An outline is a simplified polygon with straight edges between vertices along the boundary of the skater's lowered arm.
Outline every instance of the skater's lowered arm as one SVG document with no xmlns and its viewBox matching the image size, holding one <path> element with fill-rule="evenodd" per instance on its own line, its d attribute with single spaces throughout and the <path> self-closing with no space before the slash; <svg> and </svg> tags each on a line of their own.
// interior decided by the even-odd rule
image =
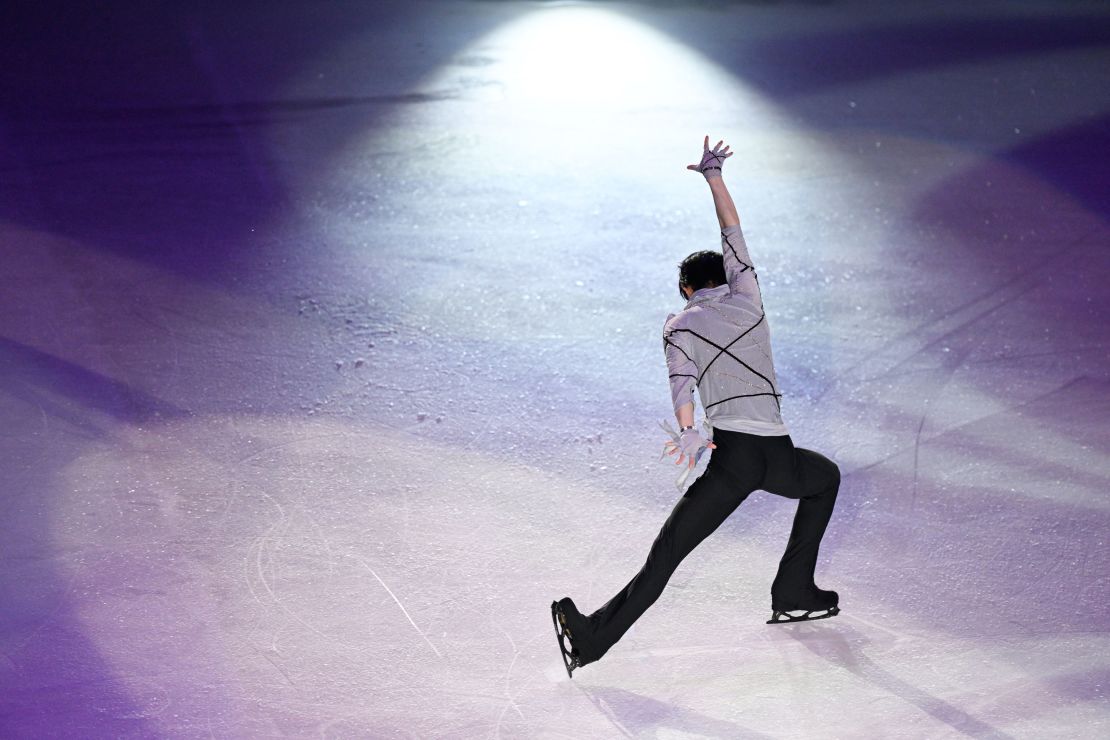
<svg viewBox="0 0 1110 740">
<path fill-rule="evenodd" d="M 664 347 L 673 407 L 680 428 L 694 424 L 694 391 L 698 377 L 698 369 L 683 341 L 683 332 L 677 332 L 679 316 L 672 314 L 665 323 L 664 332 Z"/>
<path fill-rule="evenodd" d="M 679 408 L 676 412 L 676 418 L 679 424 L 680 429 L 694 425 L 694 411 L 695 405 L 693 401 L 691 401 Z"/>
<path fill-rule="evenodd" d="M 665 454 L 676 455 L 675 465 L 686 464 L 686 469 L 676 482 L 680 490 L 685 479 L 693 469 L 704 448 L 715 448 L 714 442 L 704 438 L 694 427 L 694 403 L 693 392 L 698 380 L 698 368 L 687 345 L 684 317 L 680 314 L 670 314 L 664 328 L 664 343 L 675 415 L 679 425 L 678 431 L 664 427 L 672 437 L 672 441 L 665 443 Z"/>
</svg>

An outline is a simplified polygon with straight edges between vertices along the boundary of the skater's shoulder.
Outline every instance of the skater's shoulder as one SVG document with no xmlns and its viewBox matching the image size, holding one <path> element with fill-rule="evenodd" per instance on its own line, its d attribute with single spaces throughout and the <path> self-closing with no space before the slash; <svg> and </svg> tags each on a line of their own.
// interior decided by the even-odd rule
<svg viewBox="0 0 1110 740">
<path fill-rule="evenodd" d="M 684 308 L 677 312 L 668 313 L 664 326 L 666 329 L 681 328 L 688 326 L 692 321 L 696 322 L 698 316 L 705 312 L 704 305 L 700 303 L 695 303 Z"/>
<path fill-rule="evenodd" d="M 666 318 L 664 325 L 664 330 L 671 330 L 685 326 L 687 320 L 689 315 L 690 309 L 686 308 L 678 312 L 669 313 Z"/>
</svg>

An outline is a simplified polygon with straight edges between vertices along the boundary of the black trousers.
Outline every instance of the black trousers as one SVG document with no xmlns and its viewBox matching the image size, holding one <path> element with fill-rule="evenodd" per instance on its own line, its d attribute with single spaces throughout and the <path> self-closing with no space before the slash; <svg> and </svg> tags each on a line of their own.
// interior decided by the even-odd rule
<svg viewBox="0 0 1110 740">
<path fill-rule="evenodd" d="M 795 447 L 789 435 L 763 436 L 715 428 L 712 435 L 717 448 L 709 451 L 710 461 L 703 473 L 687 488 L 660 530 L 639 573 L 606 604 L 586 618 L 591 629 L 584 646 L 591 660 L 600 658 L 658 598 L 680 562 L 711 533 L 757 488 L 799 501 L 788 543 L 771 587 L 772 599 L 789 602 L 812 586 L 819 546 L 834 507 L 840 481 L 840 468 L 825 456 L 807 449 Z"/>
</svg>

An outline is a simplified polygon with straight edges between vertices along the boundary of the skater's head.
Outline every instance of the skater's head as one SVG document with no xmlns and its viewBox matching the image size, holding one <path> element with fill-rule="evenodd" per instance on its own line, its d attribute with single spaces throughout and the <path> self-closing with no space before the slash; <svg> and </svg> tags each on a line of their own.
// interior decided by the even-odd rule
<svg viewBox="0 0 1110 740">
<path fill-rule="evenodd" d="M 691 253 L 679 265 L 679 283 L 680 293 L 684 300 L 689 300 L 693 293 L 703 288 L 714 287 L 725 284 L 727 280 L 724 269 L 723 255 L 720 251 L 705 250 Z"/>
</svg>

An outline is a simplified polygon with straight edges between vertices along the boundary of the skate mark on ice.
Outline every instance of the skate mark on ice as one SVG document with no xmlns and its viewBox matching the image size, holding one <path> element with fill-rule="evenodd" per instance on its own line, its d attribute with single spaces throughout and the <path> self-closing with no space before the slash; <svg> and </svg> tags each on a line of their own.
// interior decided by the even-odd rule
<svg viewBox="0 0 1110 740">
<path fill-rule="evenodd" d="M 1061 391 L 1078 382 L 1085 380 L 1087 376 L 1081 376 L 1032 398 L 985 415 L 948 428 L 924 440 L 926 444 L 969 426 L 995 417 L 1017 411 L 1024 407 Z M 843 472 L 845 476 L 866 471 L 881 464 L 906 453 L 910 448 L 904 447 L 874 461 L 848 471 Z"/>
<path fill-rule="evenodd" d="M 860 645 L 866 645 L 871 641 L 853 627 L 845 625 L 836 630 L 820 629 L 815 626 L 805 629 L 800 625 L 795 625 L 796 629 L 789 631 L 789 635 L 811 652 L 834 666 L 840 667 L 909 704 L 915 706 L 927 715 L 960 733 L 974 737 L 987 737 L 999 740 L 1014 740 L 1013 737 L 955 705 L 891 673 L 866 655 Z"/>
<path fill-rule="evenodd" d="M 280 518 L 265 532 L 255 540 L 251 547 L 255 551 L 254 562 L 256 575 L 269 597 L 270 601 L 298 623 L 330 642 L 344 643 L 324 633 L 287 606 L 279 599 L 273 590 L 266 576 L 262 556 L 266 552 L 271 533 L 280 526 L 287 525 L 288 521 L 283 506 L 269 495 L 261 492 L 264 497 L 270 499 L 279 510 Z M 254 586 L 248 569 L 246 581 L 251 595 L 260 606 L 267 607 L 267 603 L 262 600 Z M 247 562 L 249 566 L 250 557 L 248 553 Z"/>
<path fill-rule="evenodd" d="M 815 401 L 819 401 L 830 391 L 844 384 L 854 372 L 866 363 L 874 365 L 885 360 L 895 362 L 876 376 L 856 378 L 857 383 L 869 382 L 883 377 L 933 345 L 954 333 L 976 322 L 993 311 L 1026 294 L 1029 286 L 1034 285 L 1042 279 L 1038 272 L 1021 271 L 985 293 L 947 311 L 940 316 L 921 323 L 884 342 L 866 353 L 862 358 L 840 370 L 840 374 L 815 395 Z M 931 327 L 958 319 L 960 314 L 965 314 L 1002 293 L 1007 293 L 998 301 L 951 329 L 915 348 L 915 338 Z M 1083 246 L 1088 238 L 1099 229 L 1092 229 L 1069 243 L 1053 259 L 1057 261 Z"/>
<path fill-rule="evenodd" d="M 356 555 L 350 554 L 346 555 L 355 560 L 374 576 L 382 586 L 389 594 L 397 604 L 406 618 L 439 658 L 443 657 L 436 647 L 416 624 L 400 601 L 373 569 L 363 559 Z"/>
<path fill-rule="evenodd" d="M 980 321 L 980 320 L 1017 299 L 1026 296 L 1025 285 L 1018 285 L 1019 289 L 1014 290 L 1012 294 L 1002 299 L 993 305 L 983 309 L 958 325 L 934 337 L 905 357 L 897 361 L 889 370 L 894 370 L 904 365 L 908 362 L 946 339 Z M 869 377 L 863 379 L 866 383 L 873 379 Z"/>
<path fill-rule="evenodd" d="M 272 589 L 265 575 L 262 559 L 267 547 L 267 539 L 265 535 L 256 539 L 252 549 L 256 549 L 255 563 L 257 576 L 269 597 L 272 603 L 300 624 L 330 642 L 335 640 L 330 636 L 325 634 L 281 602 Z M 259 604 L 265 607 L 267 605 L 258 595 L 248 577 L 248 586 L 252 595 Z"/>
<path fill-rule="evenodd" d="M 922 433 L 929 414 L 929 404 L 943 396 L 944 392 L 952 380 L 957 371 L 966 366 L 964 360 L 982 345 L 982 334 L 973 348 L 965 348 L 963 352 L 948 370 L 946 376 L 937 390 L 924 400 L 922 414 L 915 435 L 913 453 L 913 474 L 911 492 L 911 511 L 915 510 L 919 473 L 919 455 Z"/>
<path fill-rule="evenodd" d="M 587 698 L 604 717 L 624 736 L 632 739 L 636 736 L 625 728 L 615 717 L 615 712 L 611 709 L 606 701 L 585 688 L 576 682 L 572 682 Z"/>
<path fill-rule="evenodd" d="M 313 441 L 335 437 L 345 437 L 349 438 L 351 436 L 349 432 L 336 432 L 314 435 L 305 437 L 301 437 L 283 442 L 278 442 L 252 451 L 248 454 L 236 459 L 236 464 L 240 465 L 246 462 L 254 459 L 268 452 L 293 445 L 298 445 Z M 273 501 L 272 497 L 267 495 L 265 496 Z M 275 505 L 280 506 L 275 500 Z"/>
<path fill-rule="evenodd" d="M 846 621 L 851 621 L 864 626 L 873 633 L 884 633 L 891 638 L 890 645 L 895 645 L 909 641 L 931 640 L 935 638 L 935 634 L 931 632 L 922 632 L 902 629 L 898 631 L 891 629 L 884 624 L 869 620 L 860 616 L 854 611 L 850 614 L 843 612 L 839 616 L 844 617 Z"/>
<path fill-rule="evenodd" d="M 296 682 L 294 682 L 286 671 L 265 652 L 256 648 L 257 652 L 278 671 L 291 686 L 297 686 Z"/>
<path fill-rule="evenodd" d="M 858 378 L 858 384 L 871 383 L 883 377 L 896 370 L 944 340 L 973 325 L 1000 308 L 1017 299 L 1026 296 L 1025 285 L 1019 284 L 1008 296 L 976 313 L 966 320 L 919 345 L 911 351 L 890 365 L 880 374 Z M 956 312 L 950 312 L 931 323 L 938 323 L 954 316 Z M 877 353 L 871 359 L 876 359 Z"/>
<path fill-rule="evenodd" d="M 515 700 L 524 690 L 528 686 L 527 681 L 521 686 L 514 695 L 511 690 L 511 683 L 510 679 L 513 667 L 521 652 L 517 647 L 510 634 L 502 628 L 498 627 L 509 641 L 514 653 L 504 676 L 506 703 L 499 715 L 495 730 L 494 736 L 500 739 L 500 734 L 505 715 L 510 707 L 514 709 L 522 721 L 528 722 Z M 529 644 L 538 638 L 541 633 L 537 633 L 525 644 Z"/>
<path fill-rule="evenodd" d="M 776 736 L 766 734 L 726 719 L 697 711 L 679 698 L 666 701 L 612 686 L 599 686 L 585 691 L 609 720 L 629 737 L 661 736 L 666 729 L 672 734 L 685 736 L 771 740 Z M 648 650 L 641 653 L 651 657 L 652 651 Z M 676 651 L 674 655 L 683 655 L 682 651 Z"/>
<path fill-rule="evenodd" d="M 1080 354 L 1097 351 L 1104 354 L 1110 349 L 1109 345 L 1096 345 L 1069 347 L 1050 351 L 1011 355 L 1004 355 L 965 363 L 965 367 L 1032 358 L 1059 356 L 1073 353 Z"/>
<path fill-rule="evenodd" d="M 49 416 L 40 402 L 35 401 L 35 405 L 38 409 L 42 418 L 43 439 L 43 443 L 39 445 L 40 451 L 40 460 L 44 458 L 48 452 L 50 440 L 50 431 Z"/>
<path fill-rule="evenodd" d="M 1109 346 L 1095 344 L 1070 347 L 1047 351 L 1016 354 L 1010 354 L 964 362 L 962 367 L 969 368 L 997 363 L 1034 358 L 1050 357 L 1093 352 L 1107 353 Z M 934 367 L 888 372 L 868 377 L 857 382 L 853 387 L 866 383 L 912 375 L 934 372 L 940 368 Z"/>
<path fill-rule="evenodd" d="M 211 712 L 205 712 L 205 724 L 208 731 L 208 736 L 213 740 L 217 737 L 213 723 L 213 716 Z"/>
<path fill-rule="evenodd" d="M 990 299 L 1009 288 L 1013 294 L 1008 298 L 1003 298 L 1002 303 L 1024 293 L 1025 283 L 1035 283 L 1038 276 L 1027 273 L 1017 273 L 980 296 L 972 298 L 934 318 L 919 324 L 880 345 L 863 359 L 844 369 L 844 372 L 856 369 L 866 361 L 871 360 L 890 349 L 896 349 L 895 345 L 907 340 L 912 340 L 928 328 L 946 321 Z M 893 367 L 897 367 L 921 351 L 925 347 L 920 347 L 909 355 L 896 363 Z M 980 312 L 979 317 L 986 314 Z"/>
<path fill-rule="evenodd" d="M 325 549 L 329 574 L 334 574 L 336 563 L 335 555 L 330 542 L 318 520 L 314 517 L 307 508 L 302 508 L 301 512 L 311 525 L 317 532 L 320 541 L 323 545 Z"/>
</svg>

